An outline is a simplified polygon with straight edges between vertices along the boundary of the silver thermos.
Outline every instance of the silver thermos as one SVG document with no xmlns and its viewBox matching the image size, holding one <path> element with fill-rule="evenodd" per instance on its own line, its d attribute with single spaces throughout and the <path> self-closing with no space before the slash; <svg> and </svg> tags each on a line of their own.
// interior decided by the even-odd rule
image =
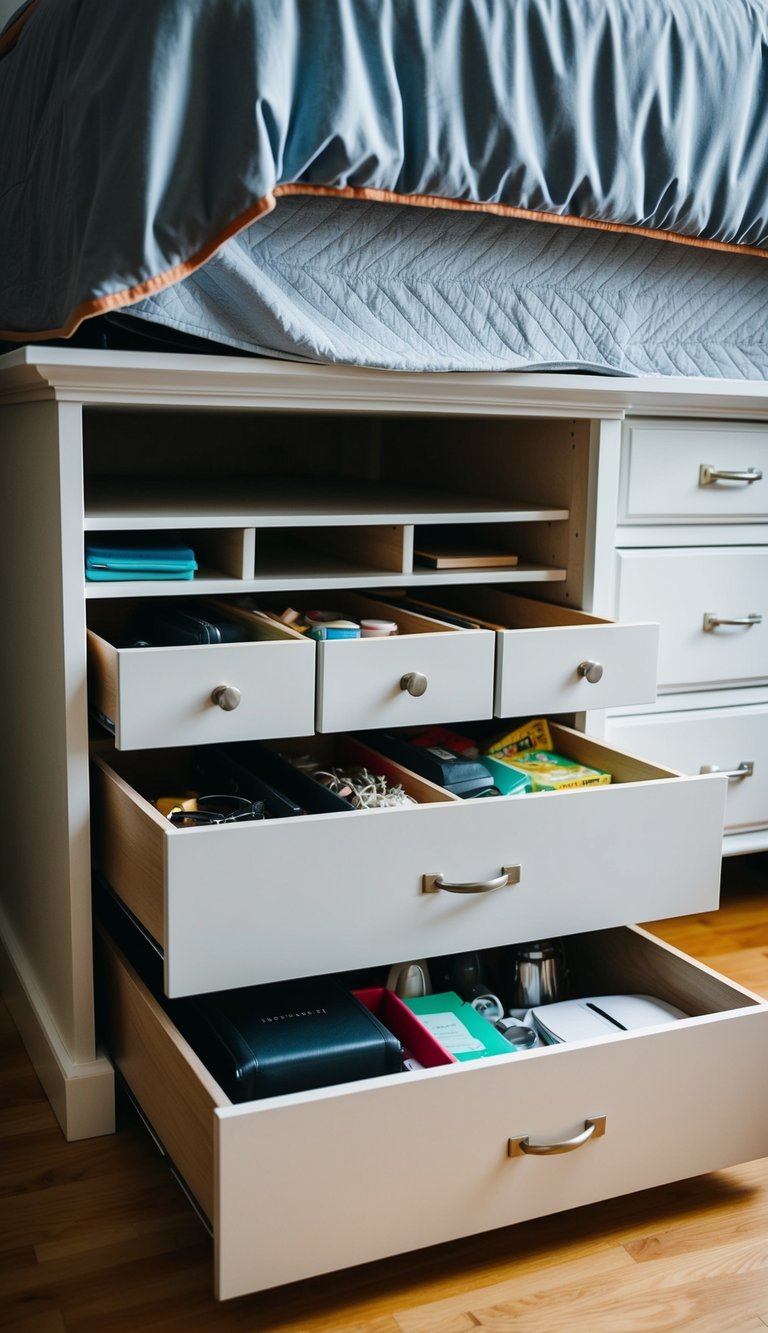
<svg viewBox="0 0 768 1333">
<path fill-rule="evenodd" d="M 537 941 L 522 945 L 514 950 L 515 970 L 511 1009 L 527 1009 L 556 1001 L 563 996 L 563 968 L 561 947 L 557 941 Z"/>
</svg>

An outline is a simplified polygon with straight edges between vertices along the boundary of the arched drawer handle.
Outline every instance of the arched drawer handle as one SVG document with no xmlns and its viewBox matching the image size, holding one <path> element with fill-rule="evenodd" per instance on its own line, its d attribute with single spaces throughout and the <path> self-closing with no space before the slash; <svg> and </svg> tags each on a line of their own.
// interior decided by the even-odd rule
<svg viewBox="0 0 768 1333">
<path fill-rule="evenodd" d="M 407 692 L 414 697 L 419 697 L 426 692 L 428 685 L 428 679 L 423 673 L 416 671 L 404 674 L 401 678 L 399 684 L 402 691 Z"/>
<path fill-rule="evenodd" d="M 210 697 L 212 702 L 224 711 L 233 711 L 238 707 L 241 701 L 241 691 L 235 686 L 227 684 L 219 684 L 212 692 Z"/>
<path fill-rule="evenodd" d="M 718 469 L 710 465 L 700 465 L 699 482 L 700 487 L 711 485 L 719 481 L 731 481 L 751 484 L 762 479 L 763 474 L 761 470 L 752 467 L 742 470 L 734 470 Z"/>
<path fill-rule="evenodd" d="M 726 776 L 729 781 L 733 781 L 745 778 L 752 775 L 754 771 L 754 761 L 743 761 L 738 767 L 732 770 L 722 770 L 718 765 L 702 765 L 700 769 L 700 774 L 718 774 Z"/>
<path fill-rule="evenodd" d="M 739 626 L 750 627 L 761 624 L 763 619 L 762 614 L 756 613 L 751 613 L 745 617 L 737 618 L 727 618 L 719 617 L 714 613 L 704 613 L 703 622 L 703 630 L 706 632 L 712 631 L 721 626 Z"/>
<path fill-rule="evenodd" d="M 422 893 L 436 893 L 442 890 L 450 893 L 467 894 L 480 894 L 493 891 L 500 888 L 520 882 L 521 869 L 519 865 L 502 867 L 502 872 L 498 877 L 483 881 L 456 883 L 445 882 L 441 873 L 425 874 L 422 878 Z"/>
<path fill-rule="evenodd" d="M 543 1156 L 564 1154 L 576 1150 L 591 1140 L 604 1136 L 606 1129 L 606 1116 L 592 1117 L 586 1120 L 584 1131 L 570 1139 L 550 1144 L 531 1143 L 528 1135 L 508 1139 L 508 1156 L 529 1155 L 536 1155 Z"/>
<path fill-rule="evenodd" d="M 604 669 L 602 664 L 593 660 L 585 660 L 580 663 L 577 668 L 578 675 L 586 679 L 588 683 L 593 684 L 597 683 L 601 680 L 604 673 Z"/>
</svg>

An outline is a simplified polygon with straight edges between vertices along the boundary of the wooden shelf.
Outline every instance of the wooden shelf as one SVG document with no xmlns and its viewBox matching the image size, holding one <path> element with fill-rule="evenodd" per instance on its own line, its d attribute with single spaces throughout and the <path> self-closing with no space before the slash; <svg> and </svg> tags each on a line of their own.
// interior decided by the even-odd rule
<svg viewBox="0 0 768 1333">
<path fill-rule="evenodd" d="M 85 530 L 168 530 L 244 526 L 270 527 L 423 523 L 514 523 L 567 520 L 569 509 L 516 503 L 510 500 L 429 491 L 421 488 L 396 487 L 378 482 L 314 481 L 310 484 L 247 476 L 238 478 L 149 476 L 145 477 L 91 478 L 86 483 Z"/>
<path fill-rule="evenodd" d="M 441 571 L 427 570 L 412 574 L 395 574 L 377 569 L 365 569 L 329 559 L 326 567 L 321 569 L 319 560 L 315 562 L 312 574 L 307 573 L 306 566 L 300 571 L 276 570 L 254 579 L 232 580 L 210 571 L 200 571 L 193 581 L 85 583 L 86 599 L 108 598 L 230 595 L 269 591 L 311 591 L 341 589 L 380 589 L 442 587 L 449 585 L 563 582 L 567 576 L 567 570 L 522 563 L 512 570 L 455 570 Z"/>
</svg>

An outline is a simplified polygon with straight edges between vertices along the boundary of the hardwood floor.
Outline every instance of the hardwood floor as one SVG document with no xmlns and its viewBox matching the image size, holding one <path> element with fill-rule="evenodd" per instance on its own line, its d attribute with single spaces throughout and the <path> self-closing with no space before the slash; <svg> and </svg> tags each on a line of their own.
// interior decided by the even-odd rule
<svg viewBox="0 0 768 1333">
<path fill-rule="evenodd" d="M 768 1329 L 768 1160 L 615 1200 L 225 1304 L 213 1301 L 210 1245 L 204 1230 L 131 1110 L 123 1105 L 116 1136 L 67 1145 L 63 1139 L 4 1007 L 0 1018 L 0 1327 L 22 1333 L 123 1333 L 257 1330 L 261 1333 L 449 1333 L 562 1330 L 566 1333 L 655 1333 L 659 1330 L 711 1331 Z M 768 996 L 768 855 L 724 862 L 722 910 L 651 926 L 657 934 L 757 992 Z M 413 1206 L 429 1208 L 428 1198 L 413 1201 Z"/>
</svg>

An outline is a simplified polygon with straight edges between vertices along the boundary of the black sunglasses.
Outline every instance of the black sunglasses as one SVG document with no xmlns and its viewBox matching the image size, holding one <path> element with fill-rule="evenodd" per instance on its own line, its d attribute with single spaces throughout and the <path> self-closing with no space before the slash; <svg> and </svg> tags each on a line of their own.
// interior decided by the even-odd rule
<svg viewBox="0 0 768 1333">
<path fill-rule="evenodd" d="M 188 810 L 180 806 L 171 810 L 167 816 L 174 826 L 179 828 L 247 821 L 260 820 L 265 818 L 265 809 L 263 800 L 251 801 L 244 797 L 233 795 L 205 795 L 196 798 L 196 809 Z"/>
</svg>

